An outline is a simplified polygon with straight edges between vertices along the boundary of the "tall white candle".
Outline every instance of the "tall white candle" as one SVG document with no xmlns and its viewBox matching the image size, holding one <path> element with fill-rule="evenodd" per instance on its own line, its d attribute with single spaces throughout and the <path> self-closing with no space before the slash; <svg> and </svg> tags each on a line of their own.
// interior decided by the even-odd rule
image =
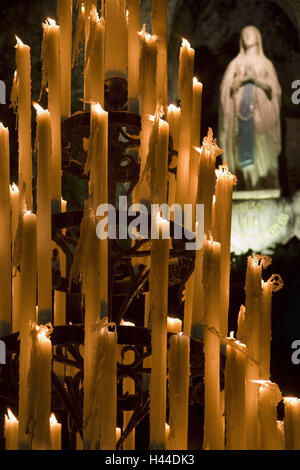
<svg viewBox="0 0 300 470">
<path fill-rule="evenodd" d="M 134 380 L 130 377 L 124 377 L 122 382 L 123 394 L 127 393 L 130 395 L 135 393 L 135 384 Z M 135 450 L 135 428 L 130 433 L 125 440 L 123 444 L 123 450 Z M 124 353 L 122 364 L 127 365 L 132 364 L 135 360 L 135 354 L 133 350 L 129 350 Z M 133 412 L 131 411 L 123 411 L 123 429 L 125 430 L 132 416 Z M 122 320 L 121 325 L 126 326 L 135 326 L 135 324 L 131 322 L 125 321 Z"/>
<path fill-rule="evenodd" d="M 285 439 L 284 426 L 284 422 L 282 421 L 277 421 L 277 450 L 285 450 Z"/>
<path fill-rule="evenodd" d="M 169 126 L 167 122 L 160 119 L 158 113 L 156 113 L 154 118 L 153 127 L 149 143 L 149 151 L 150 183 L 150 199 L 152 204 L 164 204 L 167 200 L 167 183 L 168 159 Z"/>
<path fill-rule="evenodd" d="M 150 448 L 155 449 L 165 449 L 165 443 L 166 400 L 166 377 L 167 335 L 167 312 L 168 290 L 169 239 L 153 239 L 151 246 L 151 262 L 149 283 L 150 287 L 150 296 L 149 300 L 152 337 L 152 365 L 150 387 Z M 160 236 L 168 228 L 169 222 L 165 220 L 159 220 L 158 225 Z"/>
<path fill-rule="evenodd" d="M 128 3 L 128 110 L 132 112 L 139 112 L 139 69 L 140 47 L 140 40 L 138 34 L 140 27 L 140 0 L 129 0 Z"/>
<path fill-rule="evenodd" d="M 105 25 L 103 17 L 99 18 L 95 5 L 93 5 L 89 17 L 89 29 L 88 41 L 86 46 L 85 65 L 85 99 L 94 101 L 99 103 L 104 108 L 104 41 Z"/>
<path fill-rule="evenodd" d="M 146 164 L 149 148 L 149 141 L 152 128 L 152 123 L 149 119 L 149 115 L 154 115 L 156 108 L 156 95 L 155 91 L 156 87 L 156 67 L 157 45 L 157 37 L 146 33 L 144 24 L 143 30 L 140 32 L 141 44 L 141 50 L 139 74 L 139 82 L 141 97 L 141 127 L 139 152 L 140 170 L 140 180 L 134 190 L 133 199 L 135 203 L 137 203 L 144 199 L 149 201 L 150 193 L 149 183 L 144 176 L 144 172 Z"/>
<path fill-rule="evenodd" d="M 205 400 L 204 409 L 204 436 L 203 449 L 217 450 L 222 449 L 224 445 L 221 433 L 220 396 L 220 338 L 206 327 L 204 334 L 204 352 L 205 356 L 204 391 Z M 220 243 L 205 239 L 204 244 L 203 277 L 204 294 L 205 298 L 204 303 L 204 320 L 207 327 L 213 328 L 218 332 L 220 328 L 220 261 L 221 247 Z"/>
<path fill-rule="evenodd" d="M 18 91 L 17 95 L 18 99 L 18 129 L 19 151 L 19 187 L 22 191 L 25 183 L 25 200 L 28 210 L 32 210 L 32 155 L 31 132 L 31 72 L 30 47 L 22 43 L 20 39 L 16 37 L 17 43 L 15 47 L 16 51 L 17 76 L 18 86 Z"/>
<path fill-rule="evenodd" d="M 293 397 L 284 397 L 284 424 L 285 442 L 285 446 L 286 450 L 300 450 L 300 399 Z"/>
<path fill-rule="evenodd" d="M 193 91 L 192 114 L 192 123 L 191 146 L 190 162 L 189 175 L 189 180 L 190 202 L 194 204 L 196 200 L 197 191 L 198 175 L 199 157 L 198 153 L 195 149 L 195 147 L 200 147 L 200 133 L 201 121 L 202 99 L 202 83 L 199 82 L 195 76 L 193 79 Z"/>
<path fill-rule="evenodd" d="M 200 157 L 198 175 L 198 185 L 196 203 L 204 205 L 204 228 L 205 232 L 208 237 L 212 227 L 212 207 L 215 184 L 215 167 L 216 157 L 222 153 L 222 150 L 217 146 L 216 139 L 213 139 L 213 133 L 211 128 L 209 128 L 207 136 L 203 140 L 202 148 L 195 149 L 200 153 Z"/>
<path fill-rule="evenodd" d="M 194 49 L 191 48 L 189 42 L 184 39 L 180 49 L 179 66 L 178 89 L 178 96 L 180 100 L 181 110 L 181 116 L 179 140 L 177 173 L 176 190 L 176 202 L 182 205 L 189 202 L 188 200 L 189 174 L 190 156 L 192 125 L 192 115 L 193 89 L 194 61 Z"/>
<path fill-rule="evenodd" d="M 0 183 L 1 191 L 0 214 L 0 225 L 1 229 L 0 246 L 0 276 L 1 280 L 0 291 L 0 337 L 5 336 L 11 333 L 11 243 L 10 220 L 10 192 L 9 147 L 9 133 L 8 128 L 5 128 L 1 122 L 0 125 Z"/>
<path fill-rule="evenodd" d="M 189 385 L 190 367 L 189 369 L 190 344 L 189 337 L 181 334 L 172 335 L 170 339 L 169 360 L 169 418 L 170 432 L 168 448 L 172 450 L 187 450 L 188 442 L 188 414 L 189 392 Z"/>
<path fill-rule="evenodd" d="M 49 329 L 43 325 L 38 326 L 34 325 L 32 331 L 32 347 L 30 361 L 30 369 L 28 379 L 28 393 L 30 398 L 29 409 L 28 426 L 31 432 L 32 438 L 32 446 L 33 450 L 50 450 L 50 424 L 51 386 L 52 345 L 48 335 Z"/>
<path fill-rule="evenodd" d="M 181 109 L 172 104 L 167 107 L 167 121 L 169 125 L 170 135 L 172 139 L 173 145 L 173 149 L 178 152 L 178 146 L 180 126 Z M 175 204 L 176 192 L 176 179 L 175 174 L 169 172 L 168 177 L 168 203 L 170 207 Z M 178 159 L 174 155 L 172 161 L 170 165 L 171 168 L 176 168 Z M 173 211 L 170 216 L 173 217 Z"/>
<path fill-rule="evenodd" d="M 30 447 L 30 438 L 26 430 L 29 411 L 27 384 L 30 365 L 30 356 L 29 352 L 31 347 L 30 328 L 31 322 L 36 322 L 36 292 L 37 270 L 37 235 L 36 237 L 37 218 L 35 214 L 28 212 L 23 215 L 22 251 L 21 266 L 21 308 L 20 331 L 19 380 L 19 447 L 22 449 Z"/>
<path fill-rule="evenodd" d="M 152 0 L 152 34 L 156 35 L 158 39 L 157 68 L 157 73 L 156 80 L 157 84 L 156 93 L 156 101 L 160 103 L 165 109 L 167 105 L 167 44 L 168 14 L 168 4 L 167 0 Z"/>
<path fill-rule="evenodd" d="M 277 385 L 267 380 L 254 381 L 259 384 L 259 390 L 258 407 L 259 411 L 260 433 L 260 450 L 276 450 L 278 445 L 277 426 L 277 406 L 281 399 L 282 398 L 281 393 Z"/>
<path fill-rule="evenodd" d="M 15 239 L 19 222 L 20 210 L 20 193 L 18 187 L 14 182 L 10 187 L 10 197 L 11 219 L 11 229 L 12 243 L 13 245 Z"/>
<path fill-rule="evenodd" d="M 225 404 L 226 426 L 226 449 L 231 450 L 246 450 L 246 445 L 245 411 L 245 386 L 246 364 L 246 345 L 235 340 L 232 334 L 228 339 L 226 347 L 225 387 Z"/>
<path fill-rule="evenodd" d="M 246 441 L 247 449 L 258 449 L 258 390 L 257 386 L 253 381 L 259 378 L 260 339 L 261 330 L 260 319 L 261 284 L 262 276 L 262 265 L 258 256 L 250 257 L 249 255 L 247 264 L 246 281 L 246 293 L 245 316 L 243 324 L 243 333 L 238 338 L 247 345 L 247 350 L 250 357 L 247 361 L 246 386 Z"/>
<path fill-rule="evenodd" d="M 61 450 L 61 424 L 57 422 L 57 421 L 56 417 L 54 413 L 51 413 L 50 420 L 50 446 L 51 450 Z"/>
<path fill-rule="evenodd" d="M 198 174 L 198 183 L 196 203 L 204 205 L 204 231 L 209 238 L 211 232 L 212 214 L 212 204 L 214 192 L 215 174 L 215 163 L 217 155 L 221 152 L 213 136 L 212 130 L 209 129 L 208 134 L 203 140 L 203 144 L 202 148 L 195 148 L 200 155 Z M 204 307 L 203 274 L 203 249 L 199 249 L 196 253 L 195 269 L 191 279 L 194 278 L 194 283 L 194 287 L 188 286 L 188 288 L 191 293 L 192 300 L 187 300 L 192 303 L 192 314 L 190 312 L 191 308 L 188 304 L 186 309 L 187 321 L 187 326 L 190 322 L 189 315 L 192 315 L 191 326 L 191 333 L 193 337 L 203 339 L 201 323 L 203 323 Z M 185 333 L 188 334 L 188 329 Z M 191 280 L 188 284 L 193 281 Z"/>
<path fill-rule="evenodd" d="M 43 35 L 42 54 L 43 64 L 42 68 L 43 74 L 42 79 L 42 83 L 45 88 L 48 82 L 48 107 L 50 114 L 51 123 L 52 145 L 51 179 L 52 209 L 53 212 L 60 212 L 61 190 L 61 86 L 60 63 L 60 28 L 53 19 L 48 18 L 43 25 Z"/>
<path fill-rule="evenodd" d="M 272 292 L 272 287 L 271 278 L 266 282 L 262 281 L 261 305 L 260 320 L 261 325 L 260 338 L 260 378 L 268 380 L 270 377 L 270 364 L 271 342 L 271 314 Z"/>
<path fill-rule="evenodd" d="M 230 272 L 230 251 L 231 229 L 232 197 L 232 193 L 233 187 L 236 183 L 236 177 L 229 172 L 226 166 L 220 166 L 216 173 L 217 179 L 216 183 L 214 213 L 214 221 L 212 229 L 212 233 L 215 240 L 221 243 L 222 248 L 221 253 L 221 290 L 220 294 L 221 308 L 221 333 L 225 336 L 227 335 L 228 323 L 229 294 Z"/>
<path fill-rule="evenodd" d="M 54 325 L 62 325 L 66 324 L 66 292 L 55 290 L 54 293 Z M 56 247 L 58 250 L 60 266 L 60 271 L 61 277 L 66 277 L 67 273 L 66 256 L 62 249 L 56 245 Z M 67 212 L 67 201 L 62 199 L 61 202 L 61 212 Z M 66 229 L 61 230 L 64 236 L 66 233 Z M 56 366 L 59 364 L 57 363 L 54 365 Z"/>
<path fill-rule="evenodd" d="M 86 206 L 83 223 L 85 224 L 87 235 L 85 247 L 83 271 L 83 286 L 82 290 L 85 298 L 85 325 L 84 348 L 84 390 L 83 413 L 83 434 L 84 448 L 89 449 L 95 449 L 99 442 L 99 424 L 95 431 L 95 427 L 98 423 L 98 413 L 96 416 L 92 409 L 92 403 L 91 398 L 94 387 L 96 370 L 95 367 L 95 360 L 97 339 L 92 329 L 100 317 L 100 286 L 99 263 L 97 254 L 98 240 L 96 234 L 96 221 L 93 213 L 89 213 L 87 206 Z M 97 424 L 95 426 L 95 419 Z"/>
<path fill-rule="evenodd" d="M 100 432 L 100 450 L 114 450 L 116 447 L 116 428 L 117 406 L 117 341 L 116 332 L 110 331 L 106 328 L 101 328 L 98 334 L 98 341 L 96 363 L 98 366 L 97 380 L 96 385 L 98 389 L 98 402 L 99 410 Z"/>
<path fill-rule="evenodd" d="M 92 197 L 93 206 L 95 214 L 99 205 L 108 203 L 108 113 L 103 110 L 98 102 L 91 105 L 91 129 L 89 143 L 90 179 L 90 193 Z M 98 240 L 99 265 L 101 280 L 100 287 L 100 291 L 101 318 L 107 316 L 108 292 L 108 238 Z"/>
<path fill-rule="evenodd" d="M 52 260 L 51 237 L 51 187 L 50 180 L 51 158 L 52 146 L 50 113 L 42 108 L 37 104 L 35 104 L 37 115 L 37 151 L 38 155 L 37 162 L 38 169 L 37 182 L 37 240 L 38 262 L 38 295 L 39 317 L 39 323 L 44 324 L 52 321 Z"/>
<path fill-rule="evenodd" d="M 64 90 L 61 94 L 61 112 L 62 116 L 69 117 L 71 114 L 71 64 L 72 42 L 72 0 L 57 0 L 57 14 L 59 19 L 60 29 L 60 61 L 61 83 L 63 84 Z"/>
<path fill-rule="evenodd" d="M 170 104 L 167 109 L 167 121 L 169 124 L 170 130 L 170 134 L 172 138 L 173 142 L 173 149 L 177 151 L 178 151 L 179 139 L 180 125 L 181 111 L 180 107 L 176 107 L 175 105 L 171 104 Z"/>
<path fill-rule="evenodd" d="M 18 450 L 18 441 L 19 423 L 17 419 L 9 408 L 7 410 L 7 415 L 5 415 L 5 427 L 4 431 L 5 441 L 5 450 Z"/>
<path fill-rule="evenodd" d="M 106 0 L 105 5 L 106 36 L 105 49 L 105 68 L 106 76 L 116 76 L 126 78 L 127 60 L 127 36 L 126 13 L 126 0 Z"/>
</svg>

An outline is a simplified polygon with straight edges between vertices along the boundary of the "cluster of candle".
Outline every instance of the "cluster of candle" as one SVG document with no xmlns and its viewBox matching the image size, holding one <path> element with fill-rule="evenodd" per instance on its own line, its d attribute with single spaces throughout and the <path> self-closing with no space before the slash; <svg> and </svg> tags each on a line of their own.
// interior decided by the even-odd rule
<svg viewBox="0 0 300 470">
<path fill-rule="evenodd" d="M 145 326 L 151 328 L 152 342 L 150 392 L 150 447 L 154 449 L 188 449 L 188 416 L 191 337 L 204 342 L 205 362 L 204 449 L 299 449 L 299 400 L 285 397 L 286 411 L 284 424 L 277 422 L 276 406 L 281 397 L 278 387 L 270 381 L 271 300 L 274 277 L 264 283 L 262 279 L 262 268 L 266 261 L 264 257 L 249 257 L 246 280 L 246 303 L 239 313 L 237 338 L 227 337 L 229 298 L 231 216 L 232 193 L 236 180 L 224 164 L 216 171 L 216 157 L 221 153 L 210 129 L 200 146 L 202 85 L 194 75 L 194 51 L 186 40 L 182 41 L 179 59 L 178 95 L 181 106 L 167 105 L 167 0 L 152 0 L 152 35 L 140 28 L 140 0 L 108 0 L 102 2 L 101 17 L 93 0 L 87 0 L 79 5 L 72 59 L 72 0 L 58 0 L 58 24 L 52 18 L 43 22 L 42 67 L 42 87 L 47 88 L 48 111 L 36 103 L 37 178 L 36 215 L 33 211 L 32 176 L 30 47 L 17 38 L 16 51 L 17 69 L 13 81 L 12 102 L 18 117 L 19 165 L 19 188 L 9 184 L 9 131 L 0 123 L 0 177 L 1 187 L 0 226 L 5 228 L 0 237 L 0 337 L 15 331 L 20 331 L 20 373 L 18 421 L 9 409 L 5 421 L 6 448 L 60 449 L 61 426 L 51 415 L 51 369 L 52 365 L 51 324 L 66 324 L 66 305 L 64 293 L 52 291 L 51 257 L 54 246 L 51 240 L 51 215 L 67 209 L 61 198 L 61 119 L 71 115 L 71 68 L 77 64 L 80 46 L 84 41 L 84 106 L 90 103 L 90 137 L 85 144 L 88 154 L 86 169 L 89 174 L 89 197 L 86 202 L 76 260 L 81 276 L 85 310 L 83 432 L 83 448 L 114 449 L 122 431 L 117 426 L 117 366 L 118 352 L 116 331 L 107 323 L 108 287 L 108 242 L 96 237 L 96 210 L 99 205 L 108 201 L 108 112 L 104 110 L 104 84 L 106 76 L 128 78 L 128 110 L 141 113 L 141 129 L 139 153 L 140 179 L 132 195 L 135 202 L 204 205 L 204 245 L 196 254 L 195 270 L 186 284 L 183 329 L 181 320 L 168 317 L 168 275 L 170 240 L 161 236 L 169 227 L 169 221 L 157 217 L 158 239 L 151 242 L 149 292 L 145 296 Z M 168 171 L 169 134 L 178 153 L 176 177 Z M 226 344 L 225 391 L 220 389 L 220 346 Z M 123 449 L 134 449 L 134 430 L 123 442 Z M 65 254 L 57 246 L 62 276 L 66 275 Z M 129 378 L 123 381 L 123 392 L 134 393 L 134 383 Z M 128 365 L 135 359 L 130 350 L 123 360 Z M 123 427 L 130 421 L 131 412 L 124 412 Z M 168 351 L 167 332 L 172 333 Z M 169 421 L 167 425 L 167 395 L 169 406 Z"/>
</svg>

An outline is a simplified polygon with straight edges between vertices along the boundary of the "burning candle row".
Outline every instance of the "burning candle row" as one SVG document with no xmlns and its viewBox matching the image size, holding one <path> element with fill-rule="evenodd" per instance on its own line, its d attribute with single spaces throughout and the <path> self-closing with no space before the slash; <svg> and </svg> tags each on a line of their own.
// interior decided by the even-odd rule
<svg viewBox="0 0 300 470">
<path fill-rule="evenodd" d="M 7 413 L 5 417 L 5 450 L 18 450 L 19 425 L 19 421 L 8 407 Z M 61 424 L 57 422 L 57 420 L 54 413 L 52 413 L 49 419 L 50 433 L 50 450 L 61 450 Z"/>
</svg>

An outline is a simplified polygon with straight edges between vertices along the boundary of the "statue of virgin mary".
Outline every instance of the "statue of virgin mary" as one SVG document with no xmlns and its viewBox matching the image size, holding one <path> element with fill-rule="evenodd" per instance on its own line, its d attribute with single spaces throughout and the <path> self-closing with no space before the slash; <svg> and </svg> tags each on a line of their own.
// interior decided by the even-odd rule
<svg viewBox="0 0 300 470">
<path fill-rule="evenodd" d="M 239 180 L 239 189 L 249 190 L 258 189 L 279 189 L 278 170 L 278 157 L 281 151 L 281 135 L 280 116 L 281 88 L 272 62 L 264 55 L 261 34 L 255 26 L 247 26 L 241 31 L 240 40 L 240 52 L 229 64 L 226 70 L 220 86 L 219 133 L 220 144 L 223 149 L 223 160 L 227 162 L 231 172 L 235 173 Z"/>
</svg>

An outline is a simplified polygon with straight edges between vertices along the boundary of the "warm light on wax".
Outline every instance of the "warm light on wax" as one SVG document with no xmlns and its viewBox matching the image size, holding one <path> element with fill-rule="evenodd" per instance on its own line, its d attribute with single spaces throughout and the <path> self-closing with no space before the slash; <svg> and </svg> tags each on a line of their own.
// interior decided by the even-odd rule
<svg viewBox="0 0 300 470">
<path fill-rule="evenodd" d="M 18 438 L 19 422 L 12 412 L 10 408 L 7 408 L 7 413 L 5 416 L 5 428 L 4 432 L 5 436 L 5 450 L 17 450 L 18 448 Z"/>
<path fill-rule="evenodd" d="M 170 333 L 180 333 L 182 330 L 182 322 L 180 319 L 167 316 L 167 331 Z"/>
<path fill-rule="evenodd" d="M 59 423 L 58 422 L 54 413 L 51 413 L 50 418 L 50 444 L 51 450 L 61 450 L 61 424 Z"/>
</svg>

